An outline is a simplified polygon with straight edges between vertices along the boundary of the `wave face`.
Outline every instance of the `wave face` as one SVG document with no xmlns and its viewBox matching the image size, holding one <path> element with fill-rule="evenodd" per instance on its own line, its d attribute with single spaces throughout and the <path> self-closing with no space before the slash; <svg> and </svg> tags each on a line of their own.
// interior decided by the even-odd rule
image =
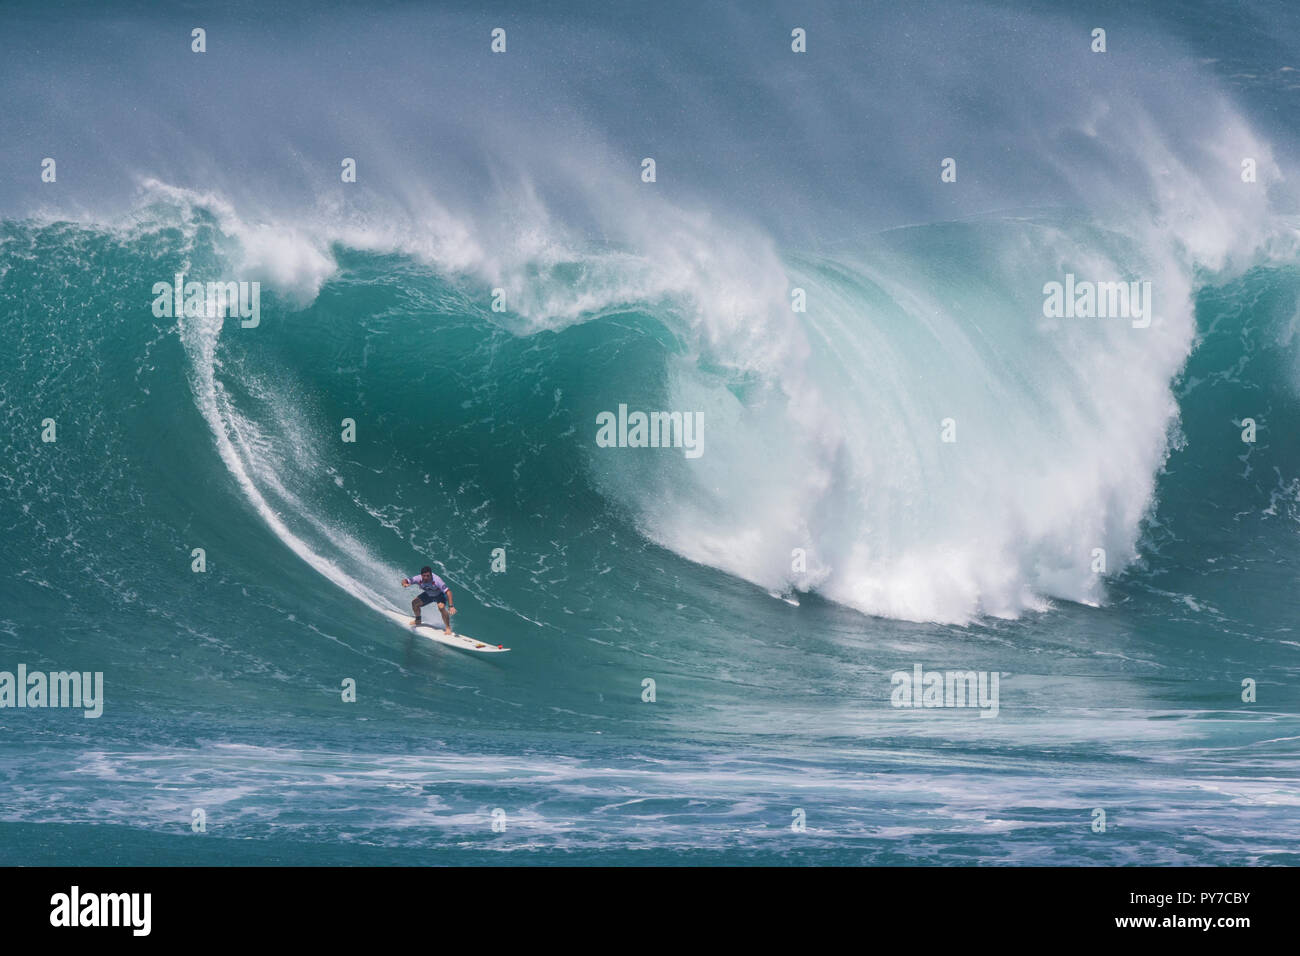
<svg viewBox="0 0 1300 956">
<path fill-rule="evenodd" d="M 1070 12 L 1021 15 L 935 4 L 901 12 L 801 6 L 811 53 L 791 62 L 786 9 L 649 11 L 634 25 L 588 10 L 512 26 L 506 59 L 455 43 L 432 65 L 410 37 L 478 35 L 459 14 L 396 12 L 345 27 L 339 12 L 306 27 L 311 42 L 234 76 L 145 54 L 174 25 L 153 17 L 133 33 L 144 85 L 168 72 L 150 115 L 109 131 L 96 119 L 141 93 L 65 78 L 67 110 L 42 121 L 53 143 L 87 129 L 103 144 L 97 163 L 60 161 L 59 191 L 0 186 L 0 417 L 4 417 L 0 643 L 6 661 L 104 672 L 111 694 L 104 719 L 13 723 L 0 777 L 16 784 L 0 815 L 16 860 L 47 825 L 70 827 L 107 862 L 189 856 L 168 828 L 198 805 L 220 808 L 219 860 L 419 860 L 432 849 L 464 863 L 544 849 L 581 862 L 703 852 L 713 862 L 1295 862 L 1300 848 L 1279 822 L 1294 809 L 1296 575 L 1300 572 L 1300 283 L 1291 125 L 1268 119 L 1294 74 L 1248 64 L 1297 52 L 1271 6 L 1246 7 L 1222 64 L 1200 54 L 1214 5 L 1173 24 L 1130 19 L 1114 34 L 1145 55 L 1091 55 Z M 397 579 L 428 561 L 453 586 L 466 632 L 515 650 L 491 664 L 416 643 L 379 614 L 405 606 Z M 915 714 L 890 707 L 890 675 L 919 663 L 1002 673 L 1002 718 Z M 181 273 L 193 281 L 259 281 L 261 319 L 155 315 L 153 286 Z M 700 413 L 703 450 L 601 447 L 597 416 L 620 409 Z M 1050 317 L 1044 286 L 1064 279 L 1151 284 L 1145 317 Z M 0 43 L 0 84 L 17 94 L 42 23 Z M 208 29 L 256 62 L 284 24 L 256 32 L 233 15 Z M 506 806 L 523 840 L 492 845 L 463 839 L 493 806 Z M 385 49 L 366 75 L 321 73 L 328 51 Z M 1088 811 L 1117 806 L 1131 835 L 1103 846 L 1089 839 Z M 818 820 L 798 848 L 784 843 L 794 805 Z M 204 95 L 214 138 L 176 119 Z M 349 788 L 344 848 L 332 816 L 338 786 Z M 15 95 L 14 128 L 35 123 L 39 102 Z M 1259 712 L 1242 714 L 1242 679 L 1260 682 Z M 338 157 L 358 155 L 358 183 L 338 183 Z M 92 19 L 65 27 L 83 45 L 104 27 Z M 920 82 L 906 68 L 922 51 L 938 65 Z M 361 695 L 340 713 L 339 682 L 351 678 Z M 92 44 L 78 78 L 106 68 Z M 957 182 L 939 181 L 943 158 L 957 158 Z M 657 159 L 657 182 L 639 180 L 644 156 Z"/>
</svg>

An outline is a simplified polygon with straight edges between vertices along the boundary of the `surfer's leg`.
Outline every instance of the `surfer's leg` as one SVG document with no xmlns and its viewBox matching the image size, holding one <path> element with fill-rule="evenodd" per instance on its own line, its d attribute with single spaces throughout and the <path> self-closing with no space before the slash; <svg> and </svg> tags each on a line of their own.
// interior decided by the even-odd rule
<svg viewBox="0 0 1300 956">
<path fill-rule="evenodd" d="M 421 610 L 423 605 L 429 603 L 432 599 L 428 594 L 421 592 L 411 603 L 414 619 L 411 624 L 418 624 L 422 622 Z"/>
<path fill-rule="evenodd" d="M 438 602 L 438 606 L 444 625 L 445 633 L 449 635 L 452 633 L 450 625 L 450 619 L 445 600 Z"/>
</svg>

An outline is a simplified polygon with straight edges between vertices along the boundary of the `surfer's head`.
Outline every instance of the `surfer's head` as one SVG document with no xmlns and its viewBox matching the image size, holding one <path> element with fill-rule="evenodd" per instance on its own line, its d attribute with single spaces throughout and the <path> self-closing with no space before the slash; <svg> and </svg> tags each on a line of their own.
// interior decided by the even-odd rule
<svg viewBox="0 0 1300 956">
<path fill-rule="evenodd" d="M 432 570 L 430 566 L 426 566 L 421 568 L 421 577 L 427 580 L 432 577 Z"/>
</svg>

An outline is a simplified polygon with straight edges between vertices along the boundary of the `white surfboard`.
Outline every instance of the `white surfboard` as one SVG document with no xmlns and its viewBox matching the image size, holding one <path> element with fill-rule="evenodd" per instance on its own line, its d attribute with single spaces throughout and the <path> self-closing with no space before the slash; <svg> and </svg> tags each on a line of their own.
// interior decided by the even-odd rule
<svg viewBox="0 0 1300 956">
<path fill-rule="evenodd" d="M 410 617 L 394 611 L 384 611 L 386 615 L 418 636 L 423 637 L 444 645 L 464 650 L 483 653 L 492 653 L 507 652 L 511 650 L 501 645 L 495 645 L 474 639 L 468 636 L 454 632 L 450 635 L 445 634 L 440 618 L 436 624 L 431 621 L 426 621 L 414 626 L 410 624 Z"/>
</svg>

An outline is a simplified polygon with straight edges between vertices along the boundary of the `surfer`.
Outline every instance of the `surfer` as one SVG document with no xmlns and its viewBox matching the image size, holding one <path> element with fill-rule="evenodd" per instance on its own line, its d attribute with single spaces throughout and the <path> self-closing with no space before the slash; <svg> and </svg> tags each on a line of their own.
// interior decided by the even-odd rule
<svg viewBox="0 0 1300 956">
<path fill-rule="evenodd" d="M 422 606 L 436 602 L 444 624 L 445 634 L 451 635 L 450 616 L 456 613 L 451 592 L 441 578 L 434 574 L 428 565 L 421 569 L 419 576 L 403 578 L 401 583 L 404 588 L 413 585 L 418 585 L 422 591 L 411 603 L 414 618 L 411 625 L 422 624 L 421 613 Z"/>
</svg>

